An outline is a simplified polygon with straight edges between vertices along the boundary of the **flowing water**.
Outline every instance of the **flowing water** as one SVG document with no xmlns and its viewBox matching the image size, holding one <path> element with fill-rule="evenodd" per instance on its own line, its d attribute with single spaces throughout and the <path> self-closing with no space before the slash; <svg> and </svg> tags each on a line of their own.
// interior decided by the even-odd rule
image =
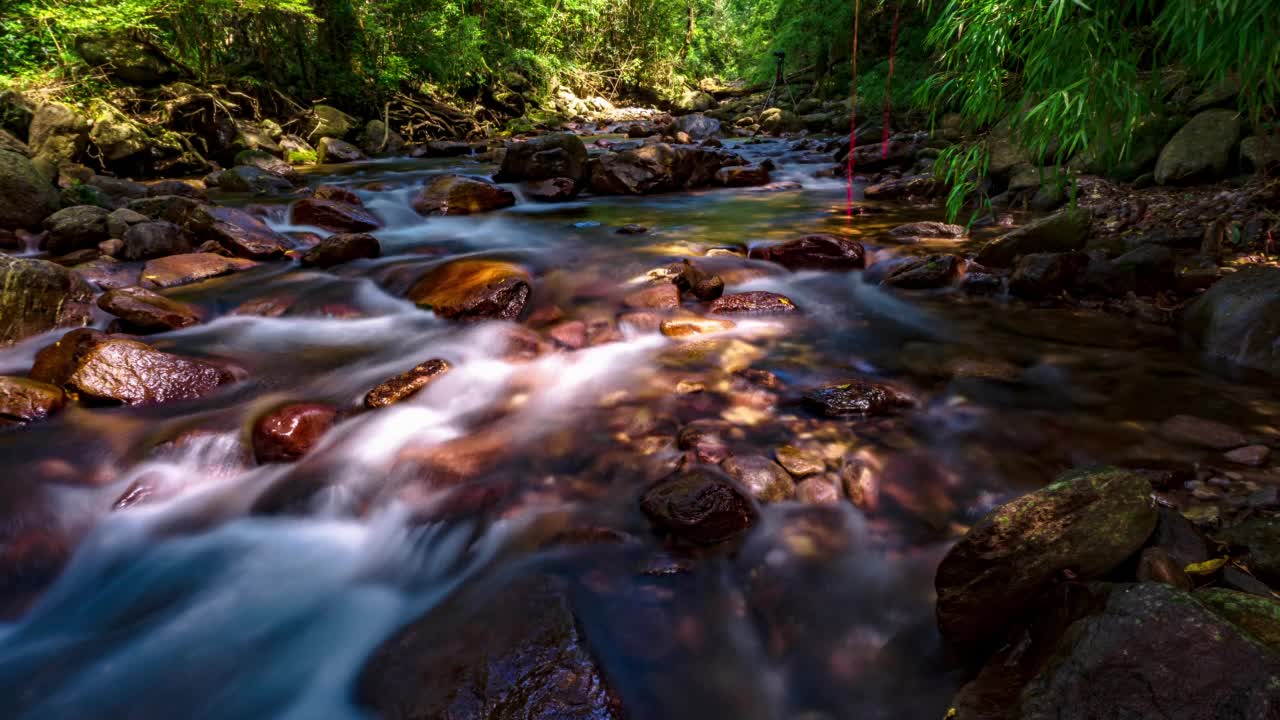
<svg viewBox="0 0 1280 720">
<path fill-rule="evenodd" d="M 1156 464 L 1189 456 L 1151 431 L 1155 423 L 1181 411 L 1266 431 L 1280 406 L 1269 390 L 1218 378 L 1200 369 L 1169 330 L 1121 318 L 943 293 L 894 294 L 856 273 L 793 273 L 716 251 L 820 231 L 858 236 L 878 257 L 959 250 L 983 239 L 900 246 L 884 232 L 901 222 L 938 218 L 937 211 L 866 206 L 867 214 L 846 217 L 844 181 L 817 177 L 827 164 L 776 141 L 736 148 L 780 163 L 781 187 L 529 204 L 482 216 L 421 219 L 408 206 L 413 189 L 436 172 L 488 175 L 496 169 L 472 160 L 376 162 L 316 169 L 309 182 L 349 185 L 382 220 L 383 257 L 319 272 L 280 262 L 170 293 L 205 310 L 207 323 L 152 339 L 161 349 L 228 360 L 243 369 L 244 380 L 202 400 L 153 407 L 76 409 L 0 438 L 3 557 L 0 692 L 7 718 L 374 718 L 363 699 L 388 683 L 361 677 L 374 651 L 410 622 L 440 641 L 416 647 L 421 655 L 458 653 L 449 637 L 469 623 L 500 622 L 483 608 L 530 582 L 553 582 L 613 692 L 632 718 L 941 718 L 956 680 L 932 628 L 932 571 L 951 540 L 994 505 L 1075 465 L 1104 462 Z M 681 426 L 718 418 L 735 455 L 767 454 L 790 443 L 824 459 L 843 496 L 836 505 L 773 504 L 742 543 L 707 553 L 668 547 L 650 528 L 636 502 L 646 485 L 674 469 Z M 575 351 L 512 358 L 508 324 L 453 325 L 401 299 L 412 280 L 435 263 L 465 255 L 518 261 L 536 276 L 533 305 L 606 329 L 610 341 Z M 748 322 L 709 341 L 683 344 L 633 324 L 612 325 L 622 298 L 654 270 L 684 257 L 701 256 L 735 290 L 781 291 L 803 314 Z M 298 464 L 257 466 L 246 448 L 247 427 L 265 408 L 290 399 L 356 407 L 368 388 L 431 357 L 454 369 L 406 403 L 374 412 L 349 414 Z M 860 376 L 890 379 L 917 397 L 915 408 L 891 418 L 832 421 L 809 414 L 798 399 L 814 386 Z M 0 372 L 24 374 L 34 352 L 55 334 L 0 353 Z M 293 230 L 282 207 L 268 210 L 277 229 Z M 507 623 L 543 622 L 516 607 Z M 646 225 L 647 235 L 616 234 L 628 222 Z"/>
</svg>

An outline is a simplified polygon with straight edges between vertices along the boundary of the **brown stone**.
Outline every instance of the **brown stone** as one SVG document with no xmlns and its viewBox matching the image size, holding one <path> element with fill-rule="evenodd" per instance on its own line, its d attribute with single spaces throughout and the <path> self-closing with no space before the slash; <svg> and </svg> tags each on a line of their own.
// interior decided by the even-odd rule
<svg viewBox="0 0 1280 720">
<path fill-rule="evenodd" d="M 287 237 L 271 229 L 260 219 L 244 211 L 233 208 L 203 205 L 192 212 L 188 226 L 200 240 L 213 240 L 238 257 L 253 259 L 268 259 L 282 256 L 293 246 Z"/>
<path fill-rule="evenodd" d="M 337 410 L 330 405 L 311 403 L 289 404 L 270 412 L 258 420 L 254 425 L 252 435 L 252 444 L 255 457 L 259 463 L 291 462 L 305 455 L 334 424 L 337 417 Z"/>
<path fill-rule="evenodd" d="M 1232 450 L 1224 454 L 1225 459 L 1231 462 L 1252 467 L 1260 467 L 1266 464 L 1271 453 L 1271 449 L 1264 445 L 1250 445 Z"/>
<path fill-rule="evenodd" d="M 579 319 L 560 323 L 550 328 L 548 334 L 553 341 L 559 345 L 568 349 L 575 350 L 587 346 L 587 324 Z"/>
<path fill-rule="evenodd" d="M 841 502 L 840 492 L 835 482 L 825 476 L 815 476 L 803 480 L 797 484 L 795 494 L 798 501 L 812 505 L 835 505 Z"/>
<path fill-rule="evenodd" d="M 775 449 L 775 456 L 779 464 L 791 474 L 796 477 L 804 477 L 825 471 L 825 464 L 821 458 L 793 446 L 788 445 Z"/>
<path fill-rule="evenodd" d="M 826 386 L 809 392 L 804 397 L 804 403 L 827 417 L 864 416 L 875 416 L 888 414 L 899 408 L 910 407 L 913 403 L 912 399 L 904 393 L 888 385 L 862 380 L 856 380 L 851 382 Z"/>
<path fill-rule="evenodd" d="M 1160 433 L 1171 441 L 1217 450 L 1226 450 L 1248 445 L 1248 436 L 1229 425 L 1188 415 L 1178 415 L 1165 420 L 1160 426 Z"/>
<path fill-rule="evenodd" d="M 56 386 L 30 379 L 6 376 L 0 376 L 0 418 L 22 422 L 30 422 L 43 419 L 55 413 L 65 405 L 66 400 L 64 391 Z"/>
<path fill-rule="evenodd" d="M 382 226 L 381 221 L 361 205 L 314 197 L 300 200 L 294 205 L 291 211 L 292 221 L 296 224 L 315 226 L 337 233 L 360 233 L 376 229 Z"/>
<path fill-rule="evenodd" d="M 109 291 L 100 296 L 97 304 L 103 310 L 121 319 L 124 332 L 139 334 L 163 332 L 197 324 L 201 318 L 200 314 L 195 308 L 140 287 L 129 287 Z"/>
<path fill-rule="evenodd" d="M 450 262 L 436 267 L 423 275 L 409 291 L 407 297 L 418 306 L 431 310 L 441 317 L 454 320 L 517 319 L 523 311 L 531 293 L 531 278 L 523 268 L 513 264 L 494 260 L 469 259 Z"/>
<path fill-rule="evenodd" d="M 571 200 L 578 195 L 578 185 L 573 179 L 562 178 L 553 178 L 527 183 L 523 188 L 523 192 L 532 200 L 544 202 L 555 202 Z"/>
<path fill-rule="evenodd" d="M 92 289 L 78 273 L 48 261 L 16 258 L 0 253 L 0 348 L 50 330 L 86 324 L 90 320 Z"/>
<path fill-rule="evenodd" d="M 435 178 L 422 189 L 412 202 L 414 210 L 423 215 L 462 215 L 486 212 L 515 205 L 515 197 L 513 193 L 491 182 L 459 175 L 443 175 Z"/>
<path fill-rule="evenodd" d="M 663 320 L 660 326 L 660 332 L 665 336 L 675 338 L 682 338 L 696 336 L 711 333 L 724 332 L 732 329 L 737 326 L 733 321 L 719 318 L 704 318 L 691 317 Z"/>
<path fill-rule="evenodd" d="M 358 195 L 353 191 L 341 186 L 333 185 L 321 185 L 315 189 L 312 197 L 316 199 L 332 201 L 351 206 L 363 208 L 364 204 Z"/>
<path fill-rule="evenodd" d="M 68 388 L 86 399 L 117 402 L 130 405 L 147 405 L 197 398 L 212 392 L 232 379 L 227 372 L 206 362 L 160 351 L 140 342 L 93 332 L 73 331 L 54 345 L 39 351 L 31 372 L 31 378 Z"/>
<path fill-rule="evenodd" d="M 757 455 L 731 456 L 722 462 L 722 467 L 732 478 L 740 483 L 758 501 L 768 503 L 790 499 L 795 493 L 796 487 L 792 478 L 782 467 L 763 456 Z"/>
<path fill-rule="evenodd" d="M 670 310 L 680 307 L 680 294 L 678 288 L 670 283 L 663 282 L 628 294 L 623 301 L 628 308 L 637 309 L 663 309 Z"/>
<path fill-rule="evenodd" d="M 916 259 L 892 271 L 883 279 L 883 284 L 904 289 L 930 289 L 949 286 L 958 275 L 959 261 L 954 255 L 931 255 L 927 257 Z"/>
<path fill-rule="evenodd" d="M 308 251 L 301 259 L 301 264 L 305 267 L 313 267 L 326 268 L 360 259 L 380 257 L 381 245 L 376 237 L 363 233 L 339 233 L 331 236 L 323 240 L 315 247 Z"/>
<path fill-rule="evenodd" d="M 699 545 L 712 545 L 732 539 L 750 529 L 758 521 L 759 512 L 750 496 L 722 472 L 703 466 L 668 476 L 646 491 L 641 499 L 641 509 L 655 526 L 677 538 Z"/>
<path fill-rule="evenodd" d="M 430 359 L 407 371 L 380 384 L 369 392 L 364 399 L 364 405 L 368 408 L 374 409 L 388 406 L 406 400 L 426 387 L 433 381 L 450 369 L 449 363 L 440 359 Z"/>
<path fill-rule="evenodd" d="M 717 183 L 726 187 L 749 187 L 767 185 L 771 179 L 768 169 L 759 165 L 751 166 L 735 166 L 722 168 L 716 172 L 715 178 Z"/>
<path fill-rule="evenodd" d="M 152 289 L 162 289 L 201 281 L 255 267 L 257 263 L 246 259 L 229 257 L 212 253 L 189 253 L 154 259 L 147 262 L 142 271 L 140 279 L 141 286 Z"/>
<path fill-rule="evenodd" d="M 752 248 L 748 257 L 776 263 L 791 270 L 818 270 L 841 271 L 859 269 L 865 267 L 865 252 L 862 244 L 850 239 L 828 234 L 812 234 L 786 242 Z"/>
<path fill-rule="evenodd" d="M 754 291 L 750 292 L 726 295 L 711 303 L 710 312 L 714 314 L 745 315 L 786 314 L 798 312 L 799 308 L 788 298 L 779 294 L 763 291 Z"/>
</svg>

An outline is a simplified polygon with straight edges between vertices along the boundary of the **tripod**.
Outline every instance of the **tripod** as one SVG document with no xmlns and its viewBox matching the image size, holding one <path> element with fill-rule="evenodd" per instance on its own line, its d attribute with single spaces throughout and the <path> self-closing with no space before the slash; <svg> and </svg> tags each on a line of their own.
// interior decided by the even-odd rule
<svg viewBox="0 0 1280 720">
<path fill-rule="evenodd" d="M 780 83 L 785 87 L 793 109 L 796 104 L 794 97 L 789 84 L 785 81 L 784 72 L 785 52 L 778 51 L 773 53 L 776 60 L 776 68 L 773 83 L 766 98 L 765 107 L 773 107 L 775 94 Z"/>
</svg>

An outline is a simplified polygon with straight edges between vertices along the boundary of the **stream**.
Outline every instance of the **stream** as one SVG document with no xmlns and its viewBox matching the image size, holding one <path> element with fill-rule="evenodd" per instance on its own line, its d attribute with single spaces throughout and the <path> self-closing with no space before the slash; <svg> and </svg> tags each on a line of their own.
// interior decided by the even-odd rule
<svg viewBox="0 0 1280 720">
<path fill-rule="evenodd" d="M 856 237 L 876 259 L 972 250 L 1004 228 L 978 228 L 969 239 L 897 244 L 886 231 L 905 222 L 942 219 L 940 210 L 858 202 L 863 214 L 846 216 L 844 180 L 819 177 L 830 162 L 782 141 L 725 144 L 754 162 L 770 157 L 778 166 L 772 186 L 517 205 L 484 215 L 422 218 L 408 204 L 423 180 L 444 171 L 489 176 L 498 168 L 468 158 L 372 161 L 308 169 L 307 183 L 348 186 L 381 220 L 382 257 L 319 271 L 283 261 L 164 293 L 204 310 L 205 323 L 147 339 L 167 351 L 234 362 L 244 379 L 198 400 L 137 408 L 74 409 L 0 438 L 2 523 L 40 558 L 0 581 L 0 695 L 12 718 L 373 718 L 417 668 L 448 667 L 464 626 L 520 633 L 556 614 L 517 599 L 544 587 L 572 613 L 570 645 L 584 647 L 628 718 L 942 718 L 961 678 L 941 647 L 933 621 L 933 572 L 950 543 L 997 504 L 1045 484 L 1064 468 L 1101 463 L 1158 468 L 1193 455 L 1153 429 L 1180 412 L 1252 428 L 1273 424 L 1280 408 L 1274 389 L 1213 374 L 1184 349 L 1172 329 L 1124 317 L 955 292 L 887 290 L 868 272 L 792 272 L 739 254 L 744 247 L 819 232 Z M 734 456 L 767 456 L 792 445 L 823 467 L 801 500 L 762 505 L 756 527 L 729 548 L 690 550 L 663 540 L 639 509 L 640 493 L 678 466 L 680 431 L 694 423 L 714 428 Z M 433 265 L 463 256 L 517 262 L 534 276 L 528 328 L 583 319 L 591 342 L 574 351 L 512 352 L 512 322 L 450 323 L 402 298 L 411 281 Z M 668 339 L 621 304 L 653 270 L 695 256 L 736 292 L 764 290 L 788 296 L 801 312 L 752 318 L 705 339 Z M 257 465 L 245 441 L 254 418 L 276 403 L 305 400 L 356 409 L 369 388 L 430 358 L 444 358 L 453 368 L 408 401 L 372 412 L 349 412 L 297 463 Z M 802 402 L 811 389 L 856 378 L 887 380 L 912 397 L 912 407 L 882 418 L 826 418 Z M 513 684 L 563 689 L 538 717 L 614 718 L 576 670 Z M 22 375 L 55 332 L 0 352 L 0 373 Z M 387 641 L 410 624 L 422 633 L 411 668 L 386 657 Z M 448 715 L 403 705 L 408 717 L 475 717 L 456 697 Z M 263 211 L 276 230 L 298 232 L 279 203 Z M 250 198 L 214 197 L 221 204 L 247 205 Z M 618 234 L 629 223 L 649 232 Z"/>
</svg>

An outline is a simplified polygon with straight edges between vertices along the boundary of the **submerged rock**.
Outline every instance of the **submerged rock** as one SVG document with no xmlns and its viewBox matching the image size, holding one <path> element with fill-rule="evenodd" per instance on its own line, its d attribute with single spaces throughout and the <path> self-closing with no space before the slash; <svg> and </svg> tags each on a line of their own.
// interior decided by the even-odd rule
<svg viewBox="0 0 1280 720">
<path fill-rule="evenodd" d="M 785 469 L 767 458 L 759 455 L 731 456 L 723 461 L 722 466 L 726 473 L 744 487 L 757 501 L 767 503 L 778 502 L 792 498 L 796 491 L 796 485 L 791 476 Z"/>
<path fill-rule="evenodd" d="M 459 175 L 443 175 L 435 178 L 425 186 L 412 201 L 412 208 L 421 215 L 463 215 L 486 212 L 515 205 L 515 197 L 512 192 L 491 182 Z"/>
<path fill-rule="evenodd" d="M 799 312 L 799 308 L 788 298 L 780 294 L 763 291 L 753 291 L 722 296 L 711 303 L 710 312 L 719 315 L 752 315 L 787 314 Z"/>
<path fill-rule="evenodd" d="M 337 417 L 337 409 L 329 405 L 313 403 L 299 403 L 284 406 L 271 411 L 254 423 L 251 440 L 255 458 L 261 464 L 291 462 L 305 455 L 334 424 Z"/>
<path fill-rule="evenodd" d="M 0 348 L 53 329 L 83 325 L 89 322 L 91 314 L 92 289 L 78 273 L 48 261 L 16 258 L 0 253 Z"/>
<path fill-rule="evenodd" d="M 825 234 L 812 234 L 781 243 L 751 248 L 749 257 L 776 263 L 792 270 L 824 270 L 839 271 L 859 269 L 865 267 L 865 250 L 861 244 L 851 239 Z"/>
<path fill-rule="evenodd" d="M 826 386 L 808 392 L 804 397 L 804 404 L 828 417 L 865 416 L 876 416 L 888 414 L 898 409 L 912 406 L 914 402 L 909 396 L 888 385 L 862 380 Z"/>
<path fill-rule="evenodd" d="M 454 320 L 517 319 L 523 312 L 531 294 L 532 280 L 524 269 L 511 263 L 489 260 L 468 259 L 450 262 L 436 267 L 423 275 L 408 292 L 407 297 L 420 307 L 431 310 L 441 317 Z"/>
<path fill-rule="evenodd" d="M 169 331 L 197 324 L 200 320 L 200 314 L 195 308 L 140 287 L 128 287 L 108 291 L 99 297 L 97 304 L 102 310 L 120 318 L 120 331 L 137 334 L 145 334 Z"/>
<path fill-rule="evenodd" d="M 702 545 L 716 544 L 733 538 L 749 530 L 758 520 L 758 511 L 752 498 L 739 486 L 720 471 L 701 467 L 674 474 L 660 481 L 643 494 L 640 508 L 658 528 L 682 540 Z"/>
<path fill-rule="evenodd" d="M 440 359 L 430 359 L 401 374 L 394 377 L 373 388 L 364 398 L 364 406 L 371 409 L 389 406 L 408 399 L 426 387 L 437 378 L 447 372 L 451 366 L 447 361 Z"/>
<path fill-rule="evenodd" d="M 1139 474 L 1115 468 L 1072 471 L 1050 485 L 996 509 L 978 523 L 951 549 L 938 568 L 936 579 L 938 624 L 945 640 L 962 645 L 997 642 L 999 632 L 1028 609 L 1034 598 L 1066 570 L 1081 579 L 1099 578 L 1138 552 L 1156 526 L 1157 517 L 1149 482 Z"/>
</svg>

